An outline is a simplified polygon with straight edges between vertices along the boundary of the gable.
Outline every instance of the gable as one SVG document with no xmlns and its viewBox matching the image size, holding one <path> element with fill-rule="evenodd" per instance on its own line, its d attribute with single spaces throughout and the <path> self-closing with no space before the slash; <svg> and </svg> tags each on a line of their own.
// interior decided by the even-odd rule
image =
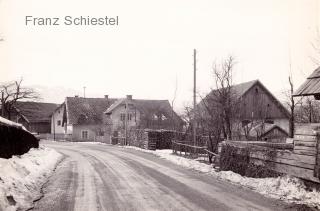
<svg viewBox="0 0 320 211">
<path fill-rule="evenodd" d="M 241 97 L 239 106 L 241 112 L 239 114 L 241 119 L 285 119 L 289 119 L 289 114 L 285 107 L 259 82 L 255 84 Z"/>
<path fill-rule="evenodd" d="M 282 118 L 288 119 L 290 115 L 288 111 L 272 94 L 259 80 L 255 80 L 244 83 L 231 86 L 234 97 L 235 96 L 237 100 L 239 113 L 238 111 L 235 118 L 246 119 L 261 119 L 270 118 L 274 119 L 277 118 L 284 119 Z M 205 116 L 209 109 L 208 106 L 212 106 L 215 102 L 217 90 L 212 90 L 198 105 L 199 111 L 202 111 Z M 258 92 L 256 95 L 256 89 Z"/>
</svg>

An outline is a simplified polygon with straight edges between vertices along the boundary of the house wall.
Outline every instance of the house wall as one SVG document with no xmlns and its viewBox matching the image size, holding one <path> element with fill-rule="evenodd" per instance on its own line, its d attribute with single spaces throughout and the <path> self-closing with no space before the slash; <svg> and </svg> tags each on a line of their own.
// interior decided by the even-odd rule
<svg viewBox="0 0 320 211">
<path fill-rule="evenodd" d="M 72 138 L 73 141 L 101 141 L 109 143 L 109 141 L 106 136 L 105 138 L 104 138 L 100 136 L 99 131 L 103 131 L 103 125 L 73 125 L 73 129 Z M 83 139 L 82 136 L 82 131 L 88 131 L 88 137 L 87 139 Z"/>
<path fill-rule="evenodd" d="M 63 106 L 62 106 L 54 112 L 51 118 L 51 133 L 60 134 L 65 134 L 66 126 L 62 126 L 63 119 L 63 115 L 65 107 Z M 60 123 L 62 124 L 58 125 L 58 121 L 62 122 Z"/>
<path fill-rule="evenodd" d="M 115 131 L 119 131 L 124 129 L 124 121 L 121 120 L 121 113 L 125 114 L 126 112 L 125 105 L 119 105 L 118 107 L 113 110 L 111 115 L 110 118 L 112 123 L 111 128 L 112 132 Z M 140 124 L 140 113 L 133 105 L 129 105 L 128 108 L 128 114 L 132 114 L 132 119 L 127 121 L 128 125 L 128 129 L 135 127 Z"/>
</svg>

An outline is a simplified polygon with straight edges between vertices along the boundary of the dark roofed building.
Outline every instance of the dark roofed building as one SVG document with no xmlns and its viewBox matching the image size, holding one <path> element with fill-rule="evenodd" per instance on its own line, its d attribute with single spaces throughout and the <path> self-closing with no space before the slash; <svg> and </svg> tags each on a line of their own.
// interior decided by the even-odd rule
<svg viewBox="0 0 320 211">
<path fill-rule="evenodd" d="M 55 109 L 60 105 L 58 104 L 51 103 L 33 102 L 26 102 L 20 101 L 15 104 L 15 110 L 13 113 L 12 119 L 19 123 L 23 124 L 28 131 L 35 133 L 49 133 L 51 132 L 50 128 L 51 122 L 51 115 Z"/>
<path fill-rule="evenodd" d="M 108 97 L 100 98 L 67 97 L 64 103 L 56 110 L 52 116 L 52 130 L 57 136 L 68 137 L 73 140 L 80 141 L 90 140 L 91 141 L 101 141 L 110 143 L 112 134 L 116 133 L 121 135 L 123 132 L 125 124 L 127 124 L 129 129 L 134 129 L 139 128 L 143 129 L 147 128 L 154 129 L 172 129 L 174 124 L 182 128 L 183 122 L 181 119 L 172 109 L 168 100 L 148 100 L 132 99 L 132 95 L 128 95 L 127 98 L 116 99 Z"/>
</svg>

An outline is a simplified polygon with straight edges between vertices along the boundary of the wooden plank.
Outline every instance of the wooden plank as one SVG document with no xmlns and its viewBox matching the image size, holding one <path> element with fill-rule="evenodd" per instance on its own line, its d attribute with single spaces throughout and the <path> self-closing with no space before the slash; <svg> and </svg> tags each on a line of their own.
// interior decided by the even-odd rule
<svg viewBox="0 0 320 211">
<path fill-rule="evenodd" d="M 300 167 L 292 166 L 285 164 L 278 163 L 272 162 L 266 162 L 266 167 L 275 171 L 286 174 L 291 175 L 296 177 L 301 178 L 315 182 L 320 183 L 320 181 L 318 178 L 314 177 L 314 170 L 302 168 Z M 252 159 L 253 163 L 257 165 L 264 165 L 265 163 L 258 159 Z"/>
<path fill-rule="evenodd" d="M 288 165 L 300 167 L 313 170 L 314 168 L 314 164 L 310 164 L 302 162 L 303 161 L 288 159 L 276 157 L 270 158 L 271 157 L 266 157 L 261 154 L 253 153 L 254 154 L 250 154 L 250 158 L 258 159 L 270 162 L 274 162 L 277 163 L 286 164 Z"/>
<path fill-rule="evenodd" d="M 299 146 L 314 147 L 315 148 L 317 144 L 315 140 L 315 142 L 307 142 L 298 140 L 294 140 L 294 146 Z"/>
<path fill-rule="evenodd" d="M 310 135 L 312 136 L 308 135 L 294 135 L 294 140 L 299 140 L 307 142 L 316 142 L 317 140 L 317 136 L 315 135 Z"/>
<path fill-rule="evenodd" d="M 306 126 L 304 127 L 297 127 L 295 130 L 295 134 L 300 135 L 316 135 L 317 133 L 318 132 L 311 127 Z"/>
<path fill-rule="evenodd" d="M 314 147 L 300 146 L 296 146 L 295 145 L 294 150 L 301 150 L 313 152 L 316 154 L 316 148 Z"/>
<path fill-rule="evenodd" d="M 302 155 L 306 155 L 315 156 L 316 154 L 317 153 L 313 151 L 299 150 L 295 149 L 293 152 L 293 153 Z"/>
<path fill-rule="evenodd" d="M 316 161 L 315 160 L 315 156 L 296 154 L 290 151 L 275 151 L 275 157 L 282 159 L 292 160 L 301 162 L 306 164 L 315 165 Z M 266 153 L 262 151 L 255 151 L 250 153 L 250 156 L 257 157 L 261 157 L 265 158 L 266 157 Z"/>
</svg>

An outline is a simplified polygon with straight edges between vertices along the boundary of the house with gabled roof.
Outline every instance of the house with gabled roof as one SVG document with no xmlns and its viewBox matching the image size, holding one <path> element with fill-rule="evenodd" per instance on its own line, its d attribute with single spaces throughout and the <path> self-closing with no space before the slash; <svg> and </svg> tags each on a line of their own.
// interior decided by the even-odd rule
<svg viewBox="0 0 320 211">
<path fill-rule="evenodd" d="M 183 124 L 182 120 L 172 109 L 168 100 L 151 100 L 133 99 L 131 94 L 126 96 L 128 97 L 119 99 L 109 98 L 107 94 L 104 98 L 93 98 L 71 97 L 67 97 L 63 103 L 56 109 L 52 116 L 52 130 L 56 137 L 66 137 L 70 140 L 77 141 L 102 141 L 107 143 L 111 143 L 111 136 L 115 135 L 122 136 L 126 125 L 128 130 L 135 129 L 173 129 L 173 127 L 182 128 Z"/>
<path fill-rule="evenodd" d="M 231 86 L 231 91 L 234 96 L 236 100 L 237 106 L 238 111 L 233 118 L 233 123 L 242 127 L 250 125 L 255 125 L 259 122 L 264 122 L 272 125 L 271 130 L 278 130 L 275 132 L 281 132 L 280 135 L 287 136 L 289 129 L 289 119 L 290 115 L 288 111 L 276 97 L 258 80 L 257 80 L 247 82 Z M 202 116 L 206 116 L 206 112 L 208 112 L 208 110 L 204 104 L 209 105 L 214 105 L 211 103 L 214 103 L 217 90 L 212 90 L 198 105 L 198 109 L 202 112 Z"/>
</svg>

